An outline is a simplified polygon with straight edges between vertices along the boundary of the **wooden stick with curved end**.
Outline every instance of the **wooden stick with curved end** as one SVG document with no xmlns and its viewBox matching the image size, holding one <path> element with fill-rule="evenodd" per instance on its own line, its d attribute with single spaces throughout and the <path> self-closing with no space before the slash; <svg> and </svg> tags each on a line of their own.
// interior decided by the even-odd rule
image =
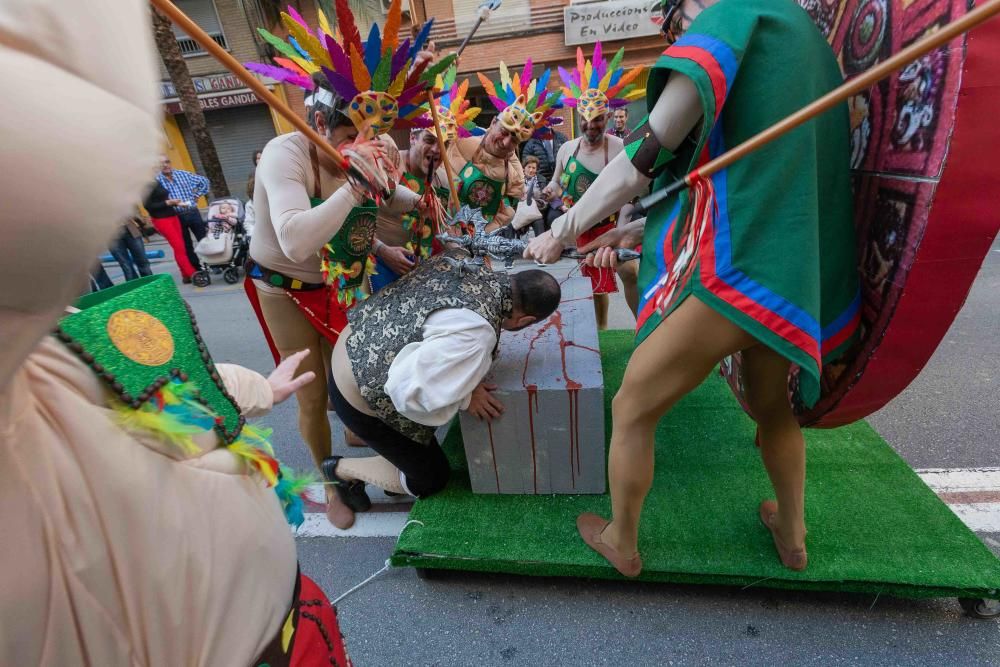
<svg viewBox="0 0 1000 667">
<path fill-rule="evenodd" d="M 916 60 L 923 55 L 991 18 L 1000 12 L 1000 0 L 989 0 L 966 14 L 906 48 L 773 125 L 698 168 L 676 182 L 641 199 L 638 205 L 641 211 L 647 211 L 674 193 L 691 185 L 696 179 L 708 177 L 768 143 L 826 111 Z"/>
<path fill-rule="evenodd" d="M 430 108 L 436 136 L 441 157 L 446 173 L 449 185 L 449 207 L 452 213 L 458 209 L 460 204 L 453 171 L 446 154 L 445 142 L 441 130 L 437 108 L 433 89 L 428 89 L 427 96 L 428 104 Z"/>
<path fill-rule="evenodd" d="M 230 71 L 241 80 L 261 99 L 280 114 L 346 172 L 352 170 L 349 161 L 325 140 L 286 104 L 273 94 L 266 86 L 219 45 L 181 10 L 169 0 L 150 0 L 151 4 L 164 14 Z"/>
</svg>

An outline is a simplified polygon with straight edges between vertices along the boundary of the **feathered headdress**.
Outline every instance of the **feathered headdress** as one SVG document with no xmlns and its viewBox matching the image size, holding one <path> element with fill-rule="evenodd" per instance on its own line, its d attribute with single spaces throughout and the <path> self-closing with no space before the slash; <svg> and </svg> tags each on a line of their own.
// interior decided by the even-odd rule
<svg viewBox="0 0 1000 667">
<path fill-rule="evenodd" d="M 581 47 L 577 48 L 577 66 L 570 72 L 559 66 L 559 74 L 564 84 L 563 93 L 563 101 L 567 106 L 576 107 L 582 117 L 589 121 L 611 109 L 626 105 L 629 101 L 642 97 L 645 93 L 645 89 L 639 89 L 632 83 L 643 70 L 639 66 L 626 72 L 621 66 L 625 47 L 620 48 L 609 64 L 603 57 L 601 42 L 595 42 L 592 60 L 586 60 Z"/>
<path fill-rule="evenodd" d="M 555 124 L 554 110 L 562 107 L 560 91 L 553 92 L 546 89 L 551 72 L 547 68 L 536 80 L 532 78 L 532 61 L 528 58 L 520 75 L 515 73 L 512 78 L 505 63 L 499 62 L 500 81 L 495 83 L 481 73 L 477 74 L 492 103 L 499 112 L 498 120 L 503 127 L 517 136 L 520 141 L 526 141 L 538 129 Z"/>
<path fill-rule="evenodd" d="M 474 119 L 481 113 L 482 109 L 478 107 L 472 107 L 470 101 L 466 97 L 469 86 L 469 79 L 463 80 L 460 84 L 456 83 L 457 69 L 453 64 L 442 76 L 438 75 L 434 89 L 443 92 L 438 100 L 438 113 L 442 134 L 445 141 L 451 141 L 459 137 L 480 136 L 486 131 L 474 124 Z"/>
<path fill-rule="evenodd" d="M 399 40 L 402 0 L 392 0 L 383 29 L 373 25 L 366 41 L 362 40 L 347 0 L 336 0 L 335 7 L 338 30 L 332 31 L 324 13 L 319 9 L 319 29 L 310 29 L 301 15 L 291 6 L 280 16 L 289 33 L 287 42 L 260 27 L 257 32 L 282 55 L 274 58 L 276 65 L 245 63 L 248 69 L 280 81 L 297 85 L 308 91 L 317 90 L 311 75 L 321 71 L 334 92 L 346 101 L 343 111 L 362 135 L 369 137 L 384 133 L 394 127 L 410 127 L 422 124 L 421 115 L 426 109 L 423 96 L 439 73 L 444 71 L 455 58 L 451 55 L 430 66 L 428 60 L 414 66 L 416 56 L 426 44 L 432 24 L 429 20 L 414 39 Z"/>
</svg>

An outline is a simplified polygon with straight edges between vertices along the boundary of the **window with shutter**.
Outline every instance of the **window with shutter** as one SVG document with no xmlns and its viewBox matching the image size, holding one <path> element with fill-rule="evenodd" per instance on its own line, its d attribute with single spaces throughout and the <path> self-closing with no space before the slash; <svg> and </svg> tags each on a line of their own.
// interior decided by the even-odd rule
<svg viewBox="0 0 1000 667">
<path fill-rule="evenodd" d="M 175 4 L 200 27 L 214 39 L 219 45 L 228 50 L 228 46 L 218 16 L 213 0 L 173 0 Z M 205 54 L 204 49 L 179 28 L 175 25 L 173 29 L 182 53 L 185 56 Z"/>
<path fill-rule="evenodd" d="M 531 29 L 531 8 L 529 0 L 504 0 L 501 9 L 495 12 L 482 24 L 477 32 L 477 36 L 516 33 Z M 483 0 L 452 0 L 455 22 L 455 29 L 458 39 L 462 39 L 468 34 L 478 17 L 478 8 Z"/>
</svg>

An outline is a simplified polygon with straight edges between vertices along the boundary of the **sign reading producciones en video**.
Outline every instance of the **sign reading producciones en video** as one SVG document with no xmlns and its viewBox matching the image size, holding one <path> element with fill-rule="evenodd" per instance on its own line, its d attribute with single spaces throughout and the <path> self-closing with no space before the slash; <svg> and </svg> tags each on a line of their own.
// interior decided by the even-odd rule
<svg viewBox="0 0 1000 667">
<path fill-rule="evenodd" d="M 564 32 L 566 45 L 574 45 L 592 43 L 598 41 L 611 41 L 658 34 L 660 28 L 650 20 L 660 13 L 660 0 L 610 0 L 603 2 L 596 2 L 584 4 L 572 4 L 564 8 Z"/>
</svg>

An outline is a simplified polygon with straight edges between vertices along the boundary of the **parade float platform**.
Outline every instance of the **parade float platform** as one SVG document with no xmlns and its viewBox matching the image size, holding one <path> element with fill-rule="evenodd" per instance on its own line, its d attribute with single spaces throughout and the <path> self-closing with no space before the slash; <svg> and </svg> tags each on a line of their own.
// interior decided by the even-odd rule
<svg viewBox="0 0 1000 667">
<path fill-rule="evenodd" d="M 771 496 L 769 483 L 753 442 L 754 428 L 719 374 L 714 374 L 661 421 L 657 429 L 656 475 L 641 518 L 640 549 L 645 564 L 640 581 L 867 593 L 905 597 L 1000 598 L 1000 561 L 958 518 L 865 421 L 832 430 L 807 429 L 807 509 L 809 568 L 798 574 L 780 566 L 770 535 L 757 518 L 758 501 Z M 574 523 L 578 514 L 588 511 L 610 516 L 609 495 L 478 495 L 471 492 L 459 427 L 453 426 L 444 444 L 453 466 L 453 478 L 444 492 L 416 503 L 392 557 L 392 565 L 417 567 L 426 573 L 443 570 L 616 579 L 623 578 L 580 540 Z M 630 331 L 601 333 L 607 428 L 611 434 L 610 400 L 619 385 L 634 341 Z"/>
</svg>

